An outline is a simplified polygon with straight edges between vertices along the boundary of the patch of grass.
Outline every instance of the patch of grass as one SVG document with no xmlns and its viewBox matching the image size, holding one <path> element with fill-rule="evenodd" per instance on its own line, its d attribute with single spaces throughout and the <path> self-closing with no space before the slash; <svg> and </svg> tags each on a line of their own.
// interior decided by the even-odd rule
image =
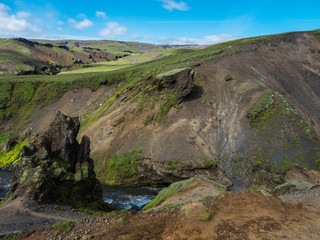
<svg viewBox="0 0 320 240">
<path fill-rule="evenodd" d="M 206 196 L 202 199 L 199 201 L 207 208 L 209 208 L 211 203 L 213 202 L 223 195 L 224 194 L 219 194 L 215 196 Z"/>
<path fill-rule="evenodd" d="M 298 164 L 294 163 L 288 155 L 285 155 L 283 158 L 283 159 L 280 164 L 280 168 L 282 172 L 284 172 L 289 169 L 292 168 L 292 167 L 297 165 Z"/>
<path fill-rule="evenodd" d="M 181 160 L 181 158 L 176 158 L 174 161 L 170 162 L 169 163 L 169 164 L 171 168 L 172 170 L 173 168 L 173 170 L 177 168 L 178 165 Z"/>
<path fill-rule="evenodd" d="M 111 156 L 108 154 L 105 155 L 100 166 L 96 165 L 96 170 L 97 176 L 102 183 L 110 185 L 120 180 L 132 179 L 136 177 L 138 173 L 137 168 L 142 161 L 143 157 L 141 148 L 133 150 L 129 153 L 121 153 L 120 155 L 116 155 Z"/>
<path fill-rule="evenodd" d="M 10 101 L 11 97 L 12 85 L 9 83 L 0 83 L 0 108 L 2 108 L 6 107 L 7 103 Z"/>
<path fill-rule="evenodd" d="M 18 142 L 14 148 L 14 149 L 4 154 L 0 157 L 0 168 L 9 167 L 7 166 L 11 167 L 12 166 L 21 160 L 21 158 L 20 154 L 23 147 L 24 146 L 29 144 L 30 143 L 26 140 L 22 142 Z"/>
<path fill-rule="evenodd" d="M 302 190 L 304 189 L 308 189 L 310 190 L 314 185 L 310 183 L 306 182 L 294 181 L 289 181 L 287 182 L 276 187 L 275 186 L 275 190 L 279 190 L 285 187 L 292 187 L 296 189 Z"/>
<path fill-rule="evenodd" d="M 194 179 L 195 178 L 191 178 L 189 179 L 171 184 L 170 186 L 160 191 L 156 197 L 149 203 L 143 208 L 143 212 L 144 211 L 157 206 L 159 205 L 168 198 L 170 197 L 181 190 L 183 188 L 186 186 L 188 186 Z"/>
<path fill-rule="evenodd" d="M 182 68 L 180 69 L 176 69 L 162 73 L 156 76 L 156 79 L 160 79 L 159 80 L 165 77 L 172 76 L 177 74 L 181 72 L 186 70 L 188 68 Z"/>
<path fill-rule="evenodd" d="M 170 209 L 170 210 L 174 209 L 176 210 L 180 210 L 182 206 L 182 204 L 178 204 L 170 203 L 172 204 L 167 204 L 160 208 L 156 210 L 158 212 L 159 210 L 159 212 L 163 210 Z"/>
<path fill-rule="evenodd" d="M 112 126 L 117 126 L 122 123 L 125 122 L 125 118 L 123 115 L 123 117 L 116 119 L 112 124 Z"/>
<path fill-rule="evenodd" d="M 319 40 L 320 38 L 320 29 L 318 29 L 311 32 L 314 34 Z"/>
<path fill-rule="evenodd" d="M 169 111 L 171 107 L 176 107 L 174 108 L 178 109 L 178 104 L 175 99 L 175 95 L 173 94 L 169 94 L 166 100 L 161 104 L 160 109 L 156 117 L 156 119 L 158 123 L 163 121 L 165 120 L 167 116 L 167 112 Z"/>
<path fill-rule="evenodd" d="M 66 222 L 57 223 L 52 226 L 52 228 L 56 231 L 55 234 L 56 235 L 60 234 L 61 233 L 69 233 L 73 228 L 75 224 L 75 221 L 64 221 Z"/>
<path fill-rule="evenodd" d="M 256 127 L 257 127 L 262 130 L 266 128 L 268 121 L 269 123 L 270 119 L 274 114 L 273 108 L 274 106 L 274 94 L 271 92 L 267 92 L 269 93 L 264 94 L 252 107 L 248 115 L 248 116 L 251 120 L 251 123 Z"/>
<path fill-rule="evenodd" d="M 19 231 L 16 231 L 4 234 L 0 234 L 0 239 L 7 240 L 12 240 L 16 239 L 20 236 L 24 235 L 26 233 L 22 230 L 17 230 Z"/>
<path fill-rule="evenodd" d="M 314 151 L 315 149 L 315 155 L 314 153 L 315 159 L 315 163 L 316 167 L 320 169 L 320 149 L 315 148 Z"/>
<path fill-rule="evenodd" d="M 209 211 L 205 217 L 198 219 L 203 222 L 207 222 L 210 221 L 211 217 L 213 213 L 209 213 Z"/>
<path fill-rule="evenodd" d="M 10 138 L 10 134 L 8 132 L 6 133 L 0 134 L 0 143 L 4 142 L 8 139 Z"/>
<path fill-rule="evenodd" d="M 257 151 L 256 154 L 255 154 L 257 158 L 254 163 L 256 166 L 261 166 L 263 163 L 265 155 L 264 150 L 262 147 L 259 147 L 258 153 Z"/>
<path fill-rule="evenodd" d="M 143 208 L 143 211 L 147 210 L 154 207 L 158 206 L 164 201 L 168 198 L 179 192 L 185 187 L 189 185 L 194 181 L 196 177 L 194 177 L 189 179 L 173 183 L 168 187 L 160 191 L 156 197 L 149 203 Z M 203 176 L 197 176 L 200 178 L 204 180 L 213 184 L 220 189 L 225 191 L 228 189 L 223 185 L 207 178 Z"/>
</svg>

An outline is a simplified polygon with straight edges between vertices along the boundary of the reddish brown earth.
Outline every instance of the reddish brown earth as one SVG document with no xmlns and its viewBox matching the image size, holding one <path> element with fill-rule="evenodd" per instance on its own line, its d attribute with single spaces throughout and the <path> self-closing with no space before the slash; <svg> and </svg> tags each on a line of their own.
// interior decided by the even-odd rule
<svg viewBox="0 0 320 240">
<path fill-rule="evenodd" d="M 54 229 L 45 229 L 29 233 L 19 238 L 20 239 L 121 239 L 125 240 L 156 239 L 180 240 L 185 239 L 299 239 L 320 239 L 320 207 L 319 203 L 305 203 L 294 204 L 282 202 L 275 198 L 268 198 L 261 194 L 248 192 L 241 194 L 228 194 L 212 202 L 205 206 L 201 203 L 195 203 L 184 206 L 180 209 L 166 209 L 159 212 L 150 211 L 146 212 L 133 212 L 135 211 L 114 212 L 85 219 L 75 224 L 70 232 L 59 232 Z M 209 213 L 210 218 L 202 218 Z"/>
</svg>

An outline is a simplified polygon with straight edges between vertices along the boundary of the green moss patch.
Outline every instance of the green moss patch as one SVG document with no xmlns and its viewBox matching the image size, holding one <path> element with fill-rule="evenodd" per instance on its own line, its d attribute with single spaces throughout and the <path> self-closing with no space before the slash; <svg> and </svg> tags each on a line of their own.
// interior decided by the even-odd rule
<svg viewBox="0 0 320 240">
<path fill-rule="evenodd" d="M 113 185 L 119 181 L 129 181 L 135 179 L 138 175 L 137 167 L 141 164 L 143 158 L 142 149 L 138 148 L 133 150 L 129 153 L 123 153 L 116 155 L 111 156 L 108 152 L 104 157 L 100 166 L 98 162 L 95 166 L 95 169 L 97 176 L 101 183 L 109 185 Z"/>
<path fill-rule="evenodd" d="M 307 189 L 311 190 L 314 185 L 310 183 L 306 182 L 293 181 L 289 181 L 276 187 L 275 190 L 279 190 L 286 187 L 297 189 L 300 190 Z"/>
<path fill-rule="evenodd" d="M 75 224 L 75 221 L 64 221 L 66 222 L 62 222 L 54 224 L 52 227 L 56 232 L 55 235 L 57 235 L 61 233 L 69 233 L 73 228 Z"/>
<path fill-rule="evenodd" d="M 2 108 L 6 107 L 7 103 L 10 101 L 11 97 L 12 85 L 9 83 L 1 83 L 0 86 L 0 108 Z"/>
<path fill-rule="evenodd" d="M 145 210 L 155 207 L 159 205 L 168 198 L 180 191 L 183 187 L 187 186 L 193 182 L 194 178 L 191 178 L 189 179 L 171 184 L 170 186 L 160 191 L 156 197 L 149 203 L 142 209 Z"/>
<path fill-rule="evenodd" d="M 160 109 L 156 117 L 158 123 L 159 122 L 164 121 L 166 119 L 168 111 L 169 111 L 171 107 L 175 107 L 177 110 L 179 106 L 175 99 L 175 95 L 173 94 L 169 94 L 166 100 L 161 104 Z"/>
<path fill-rule="evenodd" d="M 7 166 L 11 167 L 12 166 L 21 160 L 21 158 L 20 153 L 23 147 L 24 146 L 29 144 L 30 143 L 26 140 L 22 142 L 18 142 L 14 148 L 14 149 L 4 154 L 0 157 L 0 168 L 9 167 Z"/>
<path fill-rule="evenodd" d="M 270 118 L 274 113 L 272 110 L 273 110 L 274 104 L 274 94 L 271 92 L 267 92 L 269 93 L 264 94 L 252 107 L 248 115 L 248 116 L 251 120 L 251 123 L 256 127 L 261 128 L 259 129 L 264 129 L 266 125 L 266 122 L 268 122 Z"/>
<path fill-rule="evenodd" d="M 181 72 L 187 69 L 188 68 L 184 68 L 180 69 L 176 69 L 162 73 L 156 76 L 156 79 L 161 79 L 165 77 L 176 75 L 176 74 Z"/>
<path fill-rule="evenodd" d="M 0 134 L 0 143 L 4 142 L 8 139 L 10 138 L 10 134 L 8 133 L 2 133 L 4 134 Z M 0 151 L 1 153 L 1 149 Z"/>
<path fill-rule="evenodd" d="M 160 204 L 170 197 L 179 192 L 185 187 L 191 184 L 197 177 L 194 177 L 189 179 L 173 183 L 168 187 L 160 191 L 156 197 L 149 203 L 143 208 L 143 210 L 147 210 L 151 208 L 159 206 Z M 211 183 L 215 186 L 224 191 L 228 190 L 227 189 L 224 185 L 218 183 L 203 176 L 198 176 L 198 178 L 202 178 L 201 179 Z"/>
</svg>

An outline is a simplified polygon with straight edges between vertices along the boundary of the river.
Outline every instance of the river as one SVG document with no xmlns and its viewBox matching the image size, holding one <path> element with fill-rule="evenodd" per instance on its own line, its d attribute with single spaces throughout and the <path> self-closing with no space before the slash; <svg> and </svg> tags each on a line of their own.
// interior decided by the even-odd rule
<svg viewBox="0 0 320 240">
<path fill-rule="evenodd" d="M 104 201 L 111 204 L 116 207 L 120 209 L 130 209 L 139 210 L 141 209 L 154 198 L 157 194 L 162 188 L 142 187 L 135 187 L 127 188 L 129 187 L 123 188 L 106 186 L 102 186 L 103 192 L 103 197 Z"/>
<path fill-rule="evenodd" d="M 142 209 L 145 205 L 151 201 L 162 188 L 141 187 L 131 188 L 122 188 L 116 187 L 102 186 L 103 192 L 103 197 L 104 201 L 115 206 L 116 208 L 123 209 L 131 209 L 138 210 Z M 4 198 L 7 192 L 9 191 L 12 174 L 10 172 L 0 169 L 0 199 Z"/>
<path fill-rule="evenodd" d="M 13 174 L 8 171 L 7 171 L 0 169 L 0 199 L 4 198 L 7 192 L 9 191 L 10 185 L 12 175 Z"/>
</svg>

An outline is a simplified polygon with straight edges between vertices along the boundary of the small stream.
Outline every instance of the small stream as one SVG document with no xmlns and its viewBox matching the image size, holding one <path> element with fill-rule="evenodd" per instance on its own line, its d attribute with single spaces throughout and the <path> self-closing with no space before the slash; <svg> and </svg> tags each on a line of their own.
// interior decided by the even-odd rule
<svg viewBox="0 0 320 240">
<path fill-rule="evenodd" d="M 103 192 L 103 197 L 104 201 L 120 209 L 127 209 L 140 210 L 148 203 L 154 198 L 161 189 L 161 188 L 144 187 L 128 188 L 111 187 L 107 186 L 102 186 Z M 7 171 L 0 169 L 0 199 L 4 198 L 7 192 L 9 191 L 12 175 L 13 174 Z"/>
</svg>

